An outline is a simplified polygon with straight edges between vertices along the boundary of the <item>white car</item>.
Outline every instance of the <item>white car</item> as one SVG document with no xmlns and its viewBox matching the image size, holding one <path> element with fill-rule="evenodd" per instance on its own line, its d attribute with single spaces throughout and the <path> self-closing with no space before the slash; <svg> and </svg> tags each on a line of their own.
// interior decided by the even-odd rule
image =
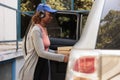
<svg viewBox="0 0 120 80">
<path fill-rule="evenodd" d="M 120 24 L 120 0 L 95 0 L 92 7 L 81 35 L 81 37 L 78 42 L 74 45 L 70 53 L 70 56 L 67 68 L 66 79 L 67 80 L 120 80 L 120 49 L 119 45 L 120 43 L 119 39 L 120 29 L 119 30 Z M 97 49 L 96 47 L 97 45 Z M 108 30 L 110 31 L 107 31 Z M 110 46 L 111 45 L 113 46 Z"/>
</svg>

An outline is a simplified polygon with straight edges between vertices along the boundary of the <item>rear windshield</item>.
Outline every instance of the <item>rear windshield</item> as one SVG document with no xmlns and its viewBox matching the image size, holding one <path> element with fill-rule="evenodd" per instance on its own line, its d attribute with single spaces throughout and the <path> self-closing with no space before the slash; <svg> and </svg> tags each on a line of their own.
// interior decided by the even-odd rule
<svg viewBox="0 0 120 80">
<path fill-rule="evenodd" d="M 98 34 L 97 42 L 96 47 L 98 49 L 120 49 L 120 0 L 106 0 L 103 11 L 101 18 L 101 21 L 99 26 L 100 26 Z"/>
</svg>

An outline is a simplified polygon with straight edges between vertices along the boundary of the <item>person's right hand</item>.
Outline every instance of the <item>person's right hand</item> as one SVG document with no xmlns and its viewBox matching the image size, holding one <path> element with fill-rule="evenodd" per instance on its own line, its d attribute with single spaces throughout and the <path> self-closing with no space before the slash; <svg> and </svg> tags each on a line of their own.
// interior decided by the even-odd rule
<svg viewBox="0 0 120 80">
<path fill-rule="evenodd" d="M 69 58 L 69 55 L 65 55 L 64 60 L 64 62 L 68 62 Z"/>
</svg>

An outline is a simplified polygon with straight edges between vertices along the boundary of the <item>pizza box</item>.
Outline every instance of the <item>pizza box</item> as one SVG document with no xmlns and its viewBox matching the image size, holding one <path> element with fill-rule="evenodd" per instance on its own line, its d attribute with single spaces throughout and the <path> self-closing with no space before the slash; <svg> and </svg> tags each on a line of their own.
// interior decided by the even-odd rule
<svg viewBox="0 0 120 80">
<path fill-rule="evenodd" d="M 58 47 L 57 49 L 57 53 L 64 54 L 66 55 L 69 54 L 72 48 L 72 46 L 61 46 L 63 47 Z"/>
</svg>

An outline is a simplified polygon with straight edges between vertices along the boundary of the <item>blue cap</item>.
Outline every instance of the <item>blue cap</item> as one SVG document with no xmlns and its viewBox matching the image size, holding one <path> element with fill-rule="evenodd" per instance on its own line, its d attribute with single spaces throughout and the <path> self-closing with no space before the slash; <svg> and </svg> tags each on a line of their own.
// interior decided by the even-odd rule
<svg viewBox="0 0 120 80">
<path fill-rule="evenodd" d="M 53 9 L 49 6 L 50 5 L 40 3 L 37 7 L 36 11 L 40 12 L 38 11 L 45 11 L 53 13 L 58 11 Z"/>
</svg>

